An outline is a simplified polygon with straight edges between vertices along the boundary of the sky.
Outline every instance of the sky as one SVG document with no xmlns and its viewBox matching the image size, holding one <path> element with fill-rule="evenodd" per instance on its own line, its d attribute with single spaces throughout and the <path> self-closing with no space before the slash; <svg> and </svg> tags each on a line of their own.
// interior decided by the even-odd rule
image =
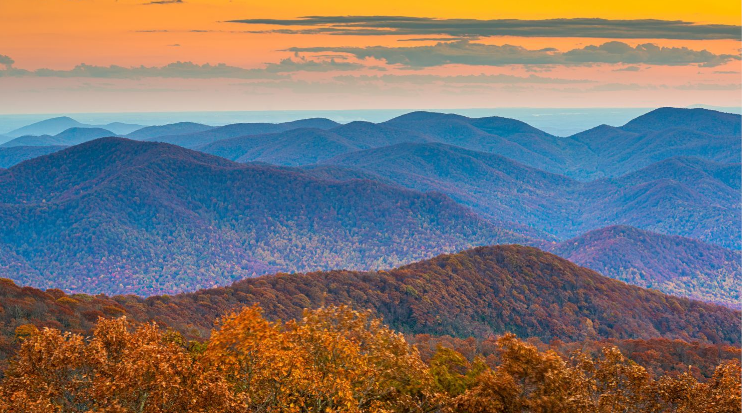
<svg viewBox="0 0 743 413">
<path fill-rule="evenodd" d="M 347 1 L 133 0 L 1 0 L 0 5 L 0 114 L 98 112 L 392 109 L 535 107 L 541 108 L 686 106 L 690 105 L 741 106 L 741 2 L 728 0 L 688 1 L 559 2 L 549 1 L 510 2 L 461 0 L 453 1 L 395 1 L 351 2 Z"/>
</svg>

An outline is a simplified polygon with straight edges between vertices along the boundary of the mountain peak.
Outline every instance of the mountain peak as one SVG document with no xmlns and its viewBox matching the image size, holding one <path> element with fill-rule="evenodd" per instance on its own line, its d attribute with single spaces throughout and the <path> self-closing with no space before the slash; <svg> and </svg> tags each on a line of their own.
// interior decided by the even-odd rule
<svg viewBox="0 0 743 413">
<path fill-rule="evenodd" d="M 692 130 L 713 135 L 741 135 L 741 116 L 702 108 L 695 108 L 691 109 L 685 108 L 663 107 L 651 111 L 636 118 L 624 125 L 621 129 L 628 131 L 640 133 L 651 131 L 657 131 L 665 129 L 680 128 Z"/>
<path fill-rule="evenodd" d="M 22 136 L 31 135 L 37 136 L 40 135 L 55 135 L 71 127 L 84 126 L 83 124 L 67 116 L 61 116 L 59 117 L 51 118 L 37 122 L 31 124 L 14 130 L 5 134 L 6 135 L 13 138 Z"/>
</svg>

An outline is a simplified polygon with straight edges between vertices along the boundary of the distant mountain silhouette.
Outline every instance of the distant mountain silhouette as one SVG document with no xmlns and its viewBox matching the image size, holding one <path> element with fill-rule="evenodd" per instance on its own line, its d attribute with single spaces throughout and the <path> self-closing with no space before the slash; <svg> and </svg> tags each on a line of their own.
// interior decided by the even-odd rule
<svg viewBox="0 0 743 413">
<path fill-rule="evenodd" d="M 741 116 L 701 109 L 662 108 L 642 116 L 619 128 L 604 125 L 566 138 L 555 137 L 519 121 L 499 117 L 477 118 L 426 112 L 415 112 L 387 121 L 382 125 L 414 131 L 427 136 L 432 140 L 482 152 L 492 153 L 507 157 L 532 167 L 582 180 L 619 176 L 671 157 L 690 156 L 721 162 L 739 163 L 741 149 L 740 130 Z"/>
<path fill-rule="evenodd" d="M 639 133 L 629 132 L 621 128 L 614 128 L 604 125 L 570 137 L 585 144 L 599 157 L 593 170 L 581 166 L 583 176 L 603 177 L 608 176 L 614 177 L 631 172 L 672 157 L 695 157 L 723 163 L 740 163 L 740 135 L 711 135 L 689 129 L 677 128 L 664 129 L 657 131 L 651 130 Z"/>
<path fill-rule="evenodd" d="M 330 129 L 339 125 L 339 124 L 330 120 L 322 118 L 311 118 L 291 122 L 279 123 L 275 124 L 271 123 L 243 123 L 233 124 L 215 128 L 200 132 L 185 134 L 162 136 L 150 139 L 158 142 L 169 143 L 189 148 L 193 148 L 211 143 L 219 140 L 251 135 L 255 135 L 277 133 L 300 128 Z"/>
<path fill-rule="evenodd" d="M 134 131 L 126 135 L 127 138 L 137 140 L 146 140 L 156 138 L 163 136 L 194 133 L 203 132 L 214 128 L 213 126 L 190 122 L 181 122 L 177 123 L 145 127 Z"/>
<path fill-rule="evenodd" d="M 259 165 L 242 165 L 220 158 L 170 145 L 106 137 L 16 165 L 0 174 L 0 268 L 18 282 L 43 287 L 56 287 L 75 291 L 146 294 L 185 291 L 228 283 L 241 278 L 278 271 L 300 271 L 336 268 L 385 268 L 470 246 L 529 240 L 491 224 L 443 195 L 422 193 L 367 180 L 338 181 L 317 179 L 306 172 Z"/>
<path fill-rule="evenodd" d="M 376 124 L 369 122 L 356 121 L 331 129 L 332 132 L 344 137 L 366 148 L 372 148 L 393 145 L 400 143 L 413 142 L 428 142 L 433 141 L 431 137 L 419 132 L 390 127 L 383 124 Z"/>
<path fill-rule="evenodd" d="M 392 145 L 402 142 L 425 142 L 430 139 L 422 135 L 367 122 L 354 122 L 327 130 L 302 128 L 272 134 L 243 136 L 221 140 L 205 145 L 196 147 L 195 149 L 239 162 L 265 162 L 278 165 L 293 166 L 301 166 L 320 162 L 335 156 L 367 149 Z"/>
<path fill-rule="evenodd" d="M 469 118 L 465 116 L 427 112 L 413 112 L 382 123 L 386 126 L 412 131 L 426 135 L 430 140 L 482 152 L 497 154 L 546 171 L 563 174 L 566 161 L 574 153 L 582 149 L 572 147 L 577 144 L 567 139 L 555 137 L 517 120 L 496 117 L 486 118 Z"/>
<path fill-rule="evenodd" d="M 316 163 L 340 154 L 357 151 L 366 148 L 330 131 L 315 129 L 300 128 L 274 134 L 262 135 L 253 135 L 221 140 L 204 146 L 197 147 L 196 149 L 207 153 L 240 162 L 264 162 L 276 165 L 298 166 Z"/>
<path fill-rule="evenodd" d="M 140 129 L 143 128 L 143 125 L 133 124 L 118 122 L 113 122 L 103 125 L 86 125 L 86 127 L 98 127 L 109 130 L 113 132 L 118 135 L 125 135 Z"/>
<path fill-rule="evenodd" d="M 31 124 L 6 133 L 7 136 L 14 138 L 27 135 L 55 135 L 67 129 L 75 127 L 84 127 L 83 124 L 67 116 L 48 119 Z"/>
<path fill-rule="evenodd" d="M 8 168 L 23 161 L 52 153 L 66 148 L 68 146 L 19 146 L 15 147 L 0 147 L 0 168 Z"/>
<path fill-rule="evenodd" d="M 14 139 L 0 146 L 1 147 L 27 146 L 74 145 L 103 137 L 109 137 L 116 136 L 116 134 L 108 130 L 100 128 L 91 128 L 73 127 L 53 136 L 46 135 L 38 136 L 23 136 Z"/>
<path fill-rule="evenodd" d="M 70 128 L 100 128 L 112 131 L 114 135 L 120 134 L 121 135 L 129 133 L 143 127 L 140 125 L 117 122 L 110 123 L 105 125 L 94 125 L 81 123 L 67 116 L 62 116 L 48 119 L 25 126 L 14 130 L 10 132 L 5 133 L 8 137 L 15 138 L 25 136 L 56 135 Z"/>
<path fill-rule="evenodd" d="M 741 252 L 727 249 L 684 237 L 663 235 L 627 226 L 614 226 L 596 230 L 549 247 L 549 250 L 578 264 L 595 270 L 607 276 L 640 286 L 656 289 L 664 293 L 725 305 L 740 309 Z"/>
<path fill-rule="evenodd" d="M 634 119 L 621 128 L 626 131 L 641 133 L 649 131 L 658 131 L 679 128 L 712 135 L 741 135 L 741 115 L 732 114 L 700 108 L 691 109 L 664 107 L 652 111 Z"/>
</svg>

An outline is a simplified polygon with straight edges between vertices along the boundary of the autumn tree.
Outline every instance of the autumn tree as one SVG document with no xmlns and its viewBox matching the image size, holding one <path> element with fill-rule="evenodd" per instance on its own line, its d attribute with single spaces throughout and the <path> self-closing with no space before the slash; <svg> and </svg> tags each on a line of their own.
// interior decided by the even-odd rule
<svg viewBox="0 0 743 413">
<path fill-rule="evenodd" d="M 246 405 L 258 411 L 428 411 L 436 405 L 436 398 L 432 391 L 432 380 L 425 365 L 420 359 L 416 350 L 405 341 L 402 335 L 389 329 L 367 312 L 356 312 L 347 307 L 333 307 L 305 311 L 303 319 L 282 324 L 265 321 L 258 307 L 250 307 L 224 318 L 220 328 L 212 335 L 205 357 L 226 376 L 235 391 Z"/>
<path fill-rule="evenodd" d="M 117 319 L 100 319 L 92 337 L 88 341 L 78 334 L 64 333 L 48 328 L 24 339 L 0 389 L 3 398 L 8 405 L 5 409 L 11 412 L 87 412 L 92 411 L 157 413 L 182 412 L 231 411 L 236 404 L 223 378 L 204 368 L 198 360 L 198 355 L 191 354 L 181 343 L 166 335 L 154 324 L 144 324 L 133 329 L 124 317 Z"/>
</svg>

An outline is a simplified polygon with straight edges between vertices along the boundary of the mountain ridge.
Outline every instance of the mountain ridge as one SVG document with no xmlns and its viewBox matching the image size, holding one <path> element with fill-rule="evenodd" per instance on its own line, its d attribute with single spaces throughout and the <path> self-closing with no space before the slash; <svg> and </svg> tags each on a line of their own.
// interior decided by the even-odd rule
<svg viewBox="0 0 743 413">
<path fill-rule="evenodd" d="M 528 242 L 527 238 L 491 224 L 442 194 L 427 194 L 368 180 L 335 181 L 319 179 L 304 172 L 257 165 L 245 165 L 172 145 L 106 137 L 21 163 L 0 173 L 0 217 L 7 224 L 0 231 L 0 244 L 8 261 L 34 270 L 23 274 L 5 273 L 20 282 L 43 287 L 59 287 L 76 291 L 127 293 L 175 292 L 228 283 L 239 278 L 278 271 L 342 268 L 383 268 L 466 247 L 509 241 Z"/>
<path fill-rule="evenodd" d="M 693 239 L 659 234 L 623 225 L 618 225 L 590 231 L 578 237 L 548 246 L 546 250 L 570 260 L 575 263 L 592 269 L 602 274 L 631 284 L 658 290 L 664 293 L 723 305 L 740 310 L 741 301 L 740 297 L 741 257 L 740 251 L 730 250 Z"/>
</svg>

